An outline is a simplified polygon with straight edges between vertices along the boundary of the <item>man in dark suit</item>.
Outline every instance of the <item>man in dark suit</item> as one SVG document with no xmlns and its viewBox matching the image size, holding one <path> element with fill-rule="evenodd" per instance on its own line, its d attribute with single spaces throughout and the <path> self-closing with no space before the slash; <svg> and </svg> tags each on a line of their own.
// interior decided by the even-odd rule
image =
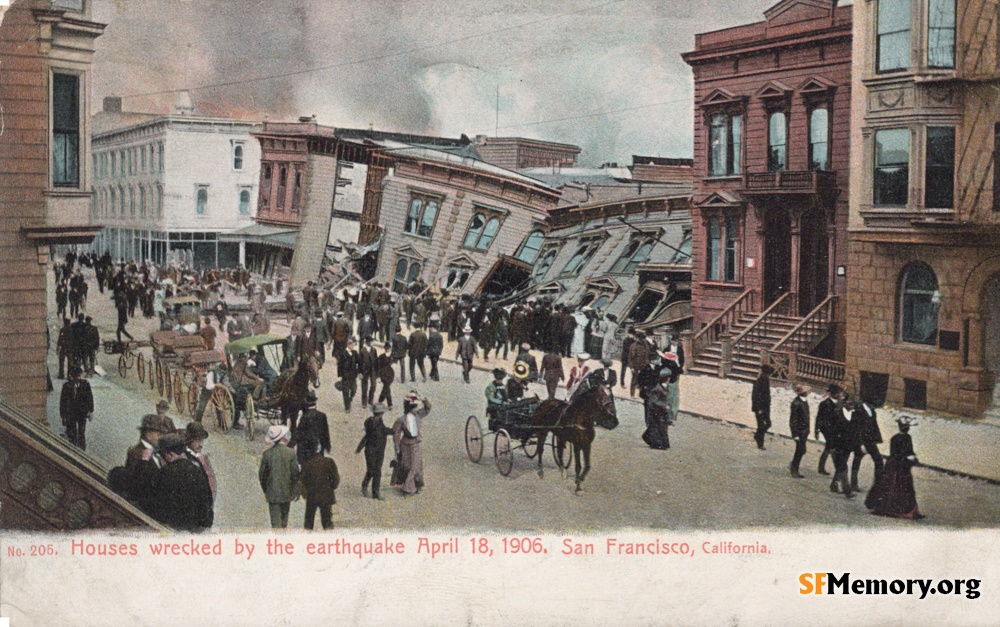
<svg viewBox="0 0 1000 627">
<path fill-rule="evenodd" d="M 389 410 L 391 411 L 393 406 L 391 392 L 391 386 L 394 380 L 393 361 L 391 355 L 391 343 L 384 343 L 384 352 L 378 356 L 377 363 L 377 374 L 382 384 L 381 391 L 379 397 L 379 402 L 386 402 Z"/>
<path fill-rule="evenodd" d="M 601 368 L 596 371 L 601 374 L 601 375 L 605 384 L 608 388 L 608 392 L 611 393 L 613 388 L 617 385 L 617 374 L 613 369 L 613 360 L 609 357 L 601 358 Z"/>
<path fill-rule="evenodd" d="M 424 383 L 427 379 L 425 369 L 425 359 L 427 347 L 428 337 L 421 327 L 419 325 L 411 334 L 409 338 L 408 347 L 410 378 L 411 382 L 415 382 L 416 367 L 419 367 L 422 377 Z"/>
<path fill-rule="evenodd" d="M 472 331 L 471 327 L 467 323 L 463 330 L 463 336 L 458 339 L 457 347 L 456 358 L 461 360 L 463 368 L 463 379 L 465 383 L 470 383 L 469 377 L 473 364 L 473 359 L 478 356 L 478 350 L 476 340 L 471 336 Z"/>
<path fill-rule="evenodd" d="M 408 340 L 402 333 L 401 329 L 397 329 L 391 339 L 391 359 L 399 364 L 401 384 L 406 382 L 406 365 L 405 363 L 409 346 Z"/>
<path fill-rule="evenodd" d="M 817 439 L 822 432 L 825 444 L 818 463 L 818 473 L 822 475 L 829 475 L 825 468 L 826 461 L 833 451 L 834 431 L 836 427 L 836 421 L 840 398 L 842 394 L 841 388 L 834 384 L 827 387 L 826 398 L 819 404 L 815 426 L 815 435 Z"/>
<path fill-rule="evenodd" d="M 438 361 L 443 350 L 443 335 L 438 331 L 438 322 L 432 321 L 430 324 L 430 332 L 427 340 L 426 353 L 430 360 L 431 365 L 430 374 L 431 379 L 439 382 Z"/>
<path fill-rule="evenodd" d="M 380 495 L 379 491 L 387 437 L 392 436 L 392 430 L 382 420 L 387 407 L 381 403 L 375 403 L 372 408 L 373 415 L 366 419 L 364 424 L 365 434 L 357 446 L 356 454 L 364 450 L 366 465 L 366 473 L 362 485 L 362 492 L 365 497 L 369 496 L 368 487 L 370 481 L 372 488 L 371 495 L 373 499 L 385 500 Z"/>
<path fill-rule="evenodd" d="M 63 384 L 60 400 L 60 416 L 66 431 L 67 437 L 72 444 L 86 451 L 86 439 L 85 435 L 87 422 L 92 419 L 94 408 L 93 394 L 89 382 L 82 378 L 83 371 L 80 366 L 72 366 L 69 371 L 70 379 Z"/>
<path fill-rule="evenodd" d="M 185 455 L 186 443 L 184 437 L 175 433 L 165 435 L 158 440 L 157 448 L 165 464 L 156 477 L 153 489 L 153 518 L 174 529 L 195 532 L 211 527 L 213 522 L 212 493 L 205 473 L 191 463 Z"/>
<path fill-rule="evenodd" d="M 327 414 L 316 409 L 317 398 L 313 391 L 308 391 L 302 416 L 297 425 L 289 446 L 294 446 L 304 441 L 313 441 L 323 453 L 330 453 L 332 446 Z M 306 459 L 306 455 L 312 452 L 305 450 L 305 446 L 299 446 L 298 455 L 300 465 Z"/>
<path fill-rule="evenodd" d="M 361 358 L 359 354 L 355 349 L 353 340 L 349 339 L 344 350 L 337 356 L 338 374 L 340 378 L 340 385 L 343 397 L 345 411 L 349 413 L 351 410 L 351 404 L 357 389 L 357 379 L 359 375 L 361 367 Z"/>
<path fill-rule="evenodd" d="M 562 357 L 558 351 L 550 351 L 543 355 L 539 377 L 545 381 L 549 400 L 555 399 L 555 395 L 558 383 L 565 378 L 562 361 Z"/>
<path fill-rule="evenodd" d="M 796 478 L 805 478 L 799 471 L 801 460 L 806 451 L 806 443 L 810 430 L 810 424 L 809 407 L 807 399 L 808 390 L 803 384 L 797 384 L 793 387 L 796 394 L 795 399 L 791 402 L 789 423 L 791 435 L 796 444 L 794 455 L 789 467 L 790 475 Z"/>
<path fill-rule="evenodd" d="M 877 483 L 881 477 L 884 465 L 882 456 L 877 445 L 883 442 L 882 436 L 877 421 L 877 414 L 870 399 L 863 399 L 857 405 L 852 415 L 852 426 L 855 426 L 855 431 L 860 446 L 856 447 L 852 462 L 851 475 L 851 486 L 853 491 L 857 492 L 862 491 L 858 484 L 858 474 L 863 457 L 866 452 L 872 459 L 874 470 L 874 482 Z M 864 452 L 859 454 L 862 448 Z"/>
<path fill-rule="evenodd" d="M 828 427 L 829 435 L 824 434 L 832 450 L 832 454 L 835 471 L 830 487 L 831 492 L 837 493 L 842 492 L 846 498 L 854 498 L 853 490 L 849 482 L 847 461 L 850 455 L 859 446 L 856 431 L 851 424 L 854 404 L 851 399 L 844 397 L 833 416 L 832 425 Z"/>
<path fill-rule="evenodd" d="M 361 380 L 361 385 L 362 407 L 364 408 L 370 405 L 373 401 L 376 385 L 378 355 L 377 351 L 372 345 L 372 336 L 364 336 L 363 345 L 359 353 L 359 372 Z"/>
<path fill-rule="evenodd" d="M 754 435 L 755 440 L 759 449 L 764 450 L 764 438 L 771 425 L 770 412 L 771 405 L 770 384 L 770 379 L 773 369 L 767 365 L 762 365 L 758 378 L 754 381 L 752 391 L 752 411 L 756 417 L 757 429 Z"/>
</svg>

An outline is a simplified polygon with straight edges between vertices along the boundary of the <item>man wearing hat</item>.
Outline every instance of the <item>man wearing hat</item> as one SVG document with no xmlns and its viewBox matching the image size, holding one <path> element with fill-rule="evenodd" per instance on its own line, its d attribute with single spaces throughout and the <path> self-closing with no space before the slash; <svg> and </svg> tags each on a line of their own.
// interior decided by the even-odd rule
<svg viewBox="0 0 1000 627">
<path fill-rule="evenodd" d="M 393 361 L 399 365 L 400 377 L 401 383 L 406 382 L 406 374 L 405 363 L 409 346 L 407 338 L 402 332 L 401 327 L 395 331 L 391 338 L 391 357 Z"/>
<path fill-rule="evenodd" d="M 884 463 L 878 446 L 883 440 L 877 420 L 877 416 L 874 404 L 870 398 L 863 397 L 857 404 L 852 416 L 852 426 L 855 430 L 860 446 L 855 449 L 851 467 L 851 487 L 856 492 L 861 491 L 858 484 L 858 476 L 861 463 L 865 454 L 869 455 L 873 461 L 874 480 L 875 484 L 881 479 Z"/>
<path fill-rule="evenodd" d="M 646 429 L 641 436 L 642 440 L 653 449 L 661 450 L 670 449 L 668 429 L 670 422 L 671 410 L 669 392 L 667 388 L 672 373 L 667 367 L 659 371 L 657 383 L 644 390 L 643 393 Z"/>
<path fill-rule="evenodd" d="M 548 394 L 548 400 L 554 400 L 558 383 L 565 378 L 561 356 L 558 350 L 551 350 L 543 356 L 539 375 L 545 382 Z"/>
<path fill-rule="evenodd" d="M 185 454 L 186 446 L 185 437 L 176 433 L 162 435 L 157 444 L 157 449 L 165 464 L 156 477 L 153 498 L 153 517 L 160 522 L 174 529 L 195 532 L 199 532 L 212 526 L 213 520 L 212 495 L 206 475 L 191 463 Z"/>
<path fill-rule="evenodd" d="M 430 378 L 434 381 L 439 381 L 438 361 L 443 351 L 444 341 L 443 336 L 439 330 L 439 322 L 433 319 L 430 323 L 430 330 L 427 340 L 426 353 L 430 361 L 431 366 L 430 371 Z"/>
<path fill-rule="evenodd" d="M 428 338 L 427 334 L 423 331 L 422 326 L 418 324 L 415 329 L 411 332 L 408 342 L 408 349 L 410 378 L 411 382 L 415 382 L 415 376 L 417 367 L 419 367 L 423 383 L 427 381 L 425 366 L 425 360 Z"/>
<path fill-rule="evenodd" d="M 486 412 L 489 417 L 489 428 L 492 432 L 498 430 L 496 423 L 498 410 L 507 400 L 506 388 L 503 380 L 506 376 L 506 371 L 502 368 L 496 368 L 492 370 L 494 379 L 485 387 L 485 395 L 487 402 Z"/>
<path fill-rule="evenodd" d="M 154 414 L 147 414 L 143 418 L 139 428 L 140 436 L 139 443 L 128 450 L 125 465 L 125 474 L 130 493 L 135 500 L 138 507 L 144 512 L 151 515 L 154 509 L 154 490 L 156 477 L 159 470 L 165 463 L 157 450 L 156 446 L 160 438 L 166 433 L 164 423 Z"/>
<path fill-rule="evenodd" d="M 470 383 L 470 375 L 473 365 L 473 359 L 478 356 L 478 350 L 476 342 L 472 335 L 472 328 L 467 322 L 463 328 L 463 335 L 458 340 L 457 346 L 456 359 L 461 359 L 463 370 L 463 379 L 466 384 Z"/>
<path fill-rule="evenodd" d="M 84 335 L 84 368 L 87 374 L 91 374 L 95 372 L 96 360 L 96 356 L 101 344 L 99 329 L 93 323 L 92 317 L 86 316 L 84 320 L 83 337 Z"/>
<path fill-rule="evenodd" d="M 650 360 L 651 347 L 645 336 L 643 331 L 637 330 L 635 334 L 635 340 L 630 344 L 628 359 L 628 366 L 633 374 L 630 383 L 630 395 L 634 396 L 637 388 L 640 387 L 638 379 L 640 374 L 650 365 Z"/>
<path fill-rule="evenodd" d="M 351 409 L 351 404 L 357 390 L 357 381 L 361 368 L 361 358 L 355 347 L 353 339 L 348 339 L 343 351 L 337 355 L 337 373 L 340 378 L 339 385 L 342 393 L 345 411 L 349 413 Z M 363 404 L 366 399 L 362 398 Z"/>
<path fill-rule="evenodd" d="M 835 471 L 830 486 L 830 491 L 836 493 L 843 493 L 846 498 L 853 498 L 854 494 L 849 480 L 848 465 L 848 458 L 859 446 L 856 431 L 851 425 L 854 406 L 854 401 L 842 393 L 840 402 L 833 416 L 832 427 L 829 431 L 829 437 L 824 434 L 831 449 Z"/>
<path fill-rule="evenodd" d="M 793 458 L 789 465 L 790 476 L 797 478 L 805 478 L 800 472 L 800 462 L 806 451 L 806 443 L 810 430 L 810 422 L 809 407 L 807 399 L 808 391 L 805 385 L 798 383 L 793 386 L 796 396 L 791 403 L 789 425 L 792 438 L 795 442 L 796 446 Z"/>
<path fill-rule="evenodd" d="M 588 353 L 582 352 L 577 354 L 577 364 L 571 368 L 568 380 L 566 385 L 567 391 L 567 400 L 571 399 L 582 381 L 586 377 L 590 370 L 587 364 L 591 357 Z"/>
<path fill-rule="evenodd" d="M 376 386 L 376 381 L 378 361 L 378 352 L 372 345 L 372 336 L 364 336 L 363 342 L 358 355 L 358 366 L 361 383 L 361 400 L 362 408 L 365 408 L 372 404 Z"/>
<path fill-rule="evenodd" d="M 193 465 L 204 473 L 209 485 L 214 505 L 214 497 L 216 493 L 216 478 L 214 472 L 207 454 L 202 451 L 204 441 L 209 435 L 201 423 L 191 421 L 183 431 L 186 443 L 185 455 Z"/>
<path fill-rule="evenodd" d="M 314 528 L 316 510 L 320 511 L 321 522 L 324 530 L 333 529 L 332 512 L 332 505 L 336 503 L 335 492 L 340 480 L 338 469 L 333 459 L 322 454 L 318 449 L 316 443 L 307 438 L 300 441 L 300 445 L 307 449 L 304 457 L 300 455 L 301 463 L 301 470 L 298 480 L 304 490 L 305 504 L 304 529 L 309 530 Z"/>
<path fill-rule="evenodd" d="M 380 402 L 374 404 L 372 408 L 372 415 L 365 420 L 364 425 L 365 432 L 356 449 L 356 454 L 364 450 L 366 466 L 366 473 L 362 483 L 362 494 L 369 497 L 368 486 L 370 481 L 372 487 L 371 496 L 376 499 L 385 500 L 380 495 L 379 491 L 386 444 L 386 438 L 392 435 L 392 430 L 383 422 L 383 416 L 386 411 L 386 405 Z"/>
<path fill-rule="evenodd" d="M 156 403 L 155 408 L 156 415 L 163 425 L 163 432 L 168 433 L 176 431 L 177 429 L 172 418 L 166 415 L 171 403 L 163 398 Z"/>
<path fill-rule="evenodd" d="M 774 369 L 770 366 L 765 364 L 761 366 L 759 377 L 753 383 L 751 398 L 752 409 L 758 426 L 754 436 L 758 449 L 765 450 L 764 438 L 771 425 L 770 412 L 771 408 L 770 377 Z"/>
<path fill-rule="evenodd" d="M 393 438 L 397 464 L 396 473 L 399 478 L 400 487 L 405 494 L 411 495 L 420 491 L 424 484 L 421 448 L 421 420 L 428 415 L 431 408 L 430 402 L 425 398 L 421 399 L 415 391 L 411 390 L 406 396 L 403 403 L 404 415 L 397 420 L 393 427 Z M 424 406 L 418 409 L 420 403 Z"/>
<path fill-rule="evenodd" d="M 832 443 L 836 438 L 835 430 L 837 422 L 836 415 L 839 410 L 839 403 L 842 392 L 841 388 L 835 384 L 830 384 L 826 390 L 825 397 L 820 403 L 818 407 L 814 434 L 817 439 L 822 432 L 825 445 L 818 462 L 818 474 L 823 475 L 831 474 L 825 469 L 826 461 L 833 451 Z"/>
<path fill-rule="evenodd" d="M 305 454 L 312 451 L 306 451 L 302 443 L 307 440 L 312 443 L 324 453 L 329 453 L 332 448 L 327 414 L 316 409 L 317 399 L 315 393 L 310 389 L 307 393 L 304 403 L 304 409 L 301 418 L 298 422 L 289 445 L 297 448 L 300 464 L 305 458 Z"/>
<path fill-rule="evenodd" d="M 262 455 L 258 474 L 259 482 L 268 503 L 270 519 L 272 528 L 287 528 L 289 511 L 299 473 L 298 462 L 295 451 L 289 447 L 290 433 L 285 425 L 272 425 L 267 432 L 266 441 L 270 447 Z"/>
<path fill-rule="evenodd" d="M 377 374 L 382 385 L 379 397 L 379 402 L 386 402 L 389 409 L 391 410 L 393 405 L 391 390 L 391 386 L 394 380 L 394 372 L 392 367 L 393 361 L 391 355 L 391 344 L 387 342 L 383 345 L 384 351 L 377 359 Z"/>
<path fill-rule="evenodd" d="M 530 367 L 523 361 L 517 361 L 514 366 L 512 375 L 508 379 L 506 385 L 506 397 L 508 401 L 515 401 L 523 398 L 527 389 L 527 385 L 530 375 Z"/>
<path fill-rule="evenodd" d="M 346 347 L 351 335 L 351 325 L 345 317 L 342 311 L 338 311 L 335 315 L 335 318 L 331 327 L 331 334 L 333 341 L 333 356 L 337 357 Z"/>
<path fill-rule="evenodd" d="M 83 370 L 79 365 L 73 365 L 69 371 L 69 380 L 64 383 L 61 391 L 60 402 L 60 416 L 70 443 L 86 451 L 86 426 L 88 421 L 92 419 L 94 410 L 94 403 L 92 391 L 89 382 L 83 379 Z"/>
<path fill-rule="evenodd" d="M 613 368 L 613 360 L 609 357 L 603 357 L 600 362 L 602 367 L 598 371 L 601 375 L 604 382 L 608 389 L 609 394 L 611 394 L 613 389 L 618 383 L 617 374 Z"/>
</svg>

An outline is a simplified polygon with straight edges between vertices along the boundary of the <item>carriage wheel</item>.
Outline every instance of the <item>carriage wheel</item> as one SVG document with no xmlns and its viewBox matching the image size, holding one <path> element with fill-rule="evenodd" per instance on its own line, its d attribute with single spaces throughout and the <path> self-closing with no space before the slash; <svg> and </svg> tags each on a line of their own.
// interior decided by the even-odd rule
<svg viewBox="0 0 1000 627">
<path fill-rule="evenodd" d="M 156 362 L 156 385 L 158 392 L 162 398 L 164 389 L 164 371 L 163 365 L 161 360 L 157 359 Z"/>
<path fill-rule="evenodd" d="M 174 374 L 174 395 L 173 399 L 178 413 L 183 415 L 185 406 L 185 392 L 181 375 L 179 372 Z"/>
<path fill-rule="evenodd" d="M 500 474 L 506 477 L 510 474 L 513 466 L 513 455 L 510 436 L 505 429 L 501 429 L 496 434 L 494 446 L 494 454 L 497 467 Z"/>
<path fill-rule="evenodd" d="M 162 394 L 168 401 L 172 398 L 173 386 L 171 377 L 171 373 L 168 366 L 164 365 L 163 371 L 164 389 Z"/>
<path fill-rule="evenodd" d="M 126 358 L 126 363 L 128 370 L 134 367 L 136 359 L 136 354 L 130 350 L 123 354 Z"/>
<path fill-rule="evenodd" d="M 211 410 L 212 414 L 216 417 L 216 423 L 220 430 L 224 432 L 229 430 L 232 424 L 234 415 L 234 404 L 232 396 L 228 389 L 221 385 L 216 385 L 208 402 L 206 411 Z"/>
<path fill-rule="evenodd" d="M 128 370 L 128 364 L 125 353 L 120 355 L 118 362 L 118 370 L 120 377 L 125 378 Z"/>
<path fill-rule="evenodd" d="M 571 464 L 573 451 L 571 443 L 553 435 L 553 441 L 552 445 L 553 451 L 553 455 L 556 465 L 562 470 L 567 470 Z"/>
<path fill-rule="evenodd" d="M 482 457 L 483 451 L 483 437 L 479 421 L 476 416 L 469 416 L 465 429 L 465 444 L 467 453 L 470 460 L 474 463 L 478 463 Z"/>
<path fill-rule="evenodd" d="M 248 441 L 252 441 L 255 436 L 255 425 L 256 415 L 255 406 L 252 393 L 248 392 L 246 395 L 244 409 L 243 413 L 244 417 L 244 426 L 245 436 Z"/>
<path fill-rule="evenodd" d="M 187 400 L 188 410 L 193 419 L 196 414 L 200 391 L 197 381 L 192 381 L 188 387 Z"/>
<path fill-rule="evenodd" d="M 154 371 L 158 365 L 158 361 L 154 354 L 150 359 L 149 366 L 149 370 L 148 377 L 150 386 L 150 390 L 156 389 L 156 378 L 154 375 Z"/>
<path fill-rule="evenodd" d="M 141 352 L 136 355 L 136 363 L 137 375 L 140 383 L 145 383 L 145 376 L 146 368 L 145 361 Z"/>
<path fill-rule="evenodd" d="M 536 434 L 533 434 L 525 440 L 523 440 L 522 445 L 525 453 L 529 459 L 533 459 L 538 453 L 539 448 L 538 443 L 538 439 Z"/>
</svg>

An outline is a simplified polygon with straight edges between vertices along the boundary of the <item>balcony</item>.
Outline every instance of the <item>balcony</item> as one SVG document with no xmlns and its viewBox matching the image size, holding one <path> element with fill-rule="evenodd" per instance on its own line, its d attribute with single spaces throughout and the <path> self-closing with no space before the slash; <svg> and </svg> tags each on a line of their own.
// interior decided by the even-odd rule
<svg viewBox="0 0 1000 627">
<path fill-rule="evenodd" d="M 826 195 L 837 191 L 836 182 L 836 172 L 810 170 L 808 171 L 785 171 L 744 173 L 742 195 L 747 196 L 780 195 Z"/>
</svg>

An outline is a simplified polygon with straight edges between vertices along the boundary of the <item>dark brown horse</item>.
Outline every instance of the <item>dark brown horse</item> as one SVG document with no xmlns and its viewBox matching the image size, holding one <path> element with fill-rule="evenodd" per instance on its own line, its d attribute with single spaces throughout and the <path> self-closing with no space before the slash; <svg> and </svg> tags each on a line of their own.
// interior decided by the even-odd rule
<svg viewBox="0 0 1000 627">
<path fill-rule="evenodd" d="M 582 382 L 570 402 L 555 400 L 547 400 L 540 404 L 531 419 L 531 425 L 537 427 L 536 436 L 538 444 L 538 473 L 542 477 L 542 452 L 548 431 L 553 434 L 553 445 L 557 451 L 557 459 L 562 459 L 562 452 L 567 445 L 572 446 L 575 462 L 576 492 L 582 491 L 582 483 L 590 469 L 590 450 L 595 437 L 595 420 L 597 425 L 610 430 L 619 426 L 614 401 L 599 373 L 593 373 Z M 581 452 L 583 456 L 583 463 L 581 468 Z"/>
<path fill-rule="evenodd" d="M 301 410 L 306 407 L 306 401 L 311 375 L 310 368 L 304 359 L 294 371 L 290 369 L 283 371 L 273 386 L 273 392 L 278 401 L 281 413 L 281 424 L 287 424 L 291 420 L 290 430 L 294 431 L 297 419 Z"/>
</svg>

